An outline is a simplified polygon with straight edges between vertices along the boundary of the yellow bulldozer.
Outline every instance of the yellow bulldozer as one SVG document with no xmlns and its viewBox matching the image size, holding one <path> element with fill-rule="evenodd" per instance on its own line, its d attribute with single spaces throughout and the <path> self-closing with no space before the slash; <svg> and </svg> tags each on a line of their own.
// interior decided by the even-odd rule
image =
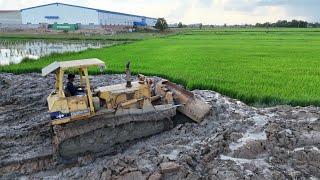
<svg viewBox="0 0 320 180">
<path fill-rule="evenodd" d="M 127 64 L 125 69 L 127 82 L 123 84 L 118 84 L 92 89 L 88 73 L 88 68 L 95 67 L 105 68 L 105 63 L 98 59 L 84 59 L 71 61 L 55 62 L 42 69 L 42 75 L 46 76 L 54 72 L 56 77 L 55 89 L 47 98 L 49 113 L 52 120 L 52 125 L 54 133 L 53 143 L 55 152 L 60 158 L 67 159 L 71 159 L 87 153 L 101 153 L 105 154 L 113 151 L 114 145 L 124 143 L 124 142 L 148 136 L 170 129 L 173 125 L 172 118 L 176 116 L 177 110 L 196 122 L 200 123 L 210 111 L 211 107 L 210 105 L 195 97 L 193 93 L 182 88 L 166 80 L 162 80 L 154 84 L 153 80 L 142 75 L 138 75 L 138 81 L 131 83 L 130 63 Z M 66 71 L 78 71 L 80 79 L 80 87 L 77 91 L 76 95 L 71 96 L 64 86 L 64 76 Z"/>
</svg>

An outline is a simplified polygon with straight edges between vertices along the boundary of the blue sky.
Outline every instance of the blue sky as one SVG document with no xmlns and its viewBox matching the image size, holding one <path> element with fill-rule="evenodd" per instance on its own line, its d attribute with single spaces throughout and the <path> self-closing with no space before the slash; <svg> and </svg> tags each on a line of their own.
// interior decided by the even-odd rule
<svg viewBox="0 0 320 180">
<path fill-rule="evenodd" d="M 300 19 L 313 22 L 320 21 L 320 0 L 65 0 L 61 1 L 55 0 L 0 0 L 0 5 L 1 9 L 9 10 L 10 9 L 19 9 L 54 2 L 60 2 L 96 8 L 115 11 L 130 13 L 154 17 L 164 17 L 171 23 L 177 22 L 181 21 L 185 23 L 196 23 L 201 22 L 205 24 L 240 24 L 273 21 L 280 19 L 292 20 L 293 19 Z"/>
</svg>

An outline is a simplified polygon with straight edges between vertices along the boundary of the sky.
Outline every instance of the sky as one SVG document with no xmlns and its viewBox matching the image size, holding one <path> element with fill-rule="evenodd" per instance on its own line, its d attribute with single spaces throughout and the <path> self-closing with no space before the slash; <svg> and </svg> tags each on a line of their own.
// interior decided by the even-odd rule
<svg viewBox="0 0 320 180">
<path fill-rule="evenodd" d="M 50 3 L 59 2 L 101 9 L 147 16 L 152 17 L 164 17 L 170 23 L 175 23 L 182 22 L 185 24 L 201 23 L 206 24 L 229 24 L 254 24 L 258 22 L 274 22 L 278 20 L 293 20 L 291 19 L 305 20 L 311 22 L 320 22 L 320 0 L 60 0 L 0 0 L 0 10 L 14 10 Z"/>
</svg>

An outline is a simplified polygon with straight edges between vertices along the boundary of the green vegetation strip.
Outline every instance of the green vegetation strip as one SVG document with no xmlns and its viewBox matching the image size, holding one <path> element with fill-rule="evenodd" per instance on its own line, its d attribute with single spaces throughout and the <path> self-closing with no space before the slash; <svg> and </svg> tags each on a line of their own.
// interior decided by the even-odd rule
<svg viewBox="0 0 320 180">
<path fill-rule="evenodd" d="M 167 34 L 151 33 L 136 32 L 134 33 L 124 33 L 105 35 L 101 34 L 79 33 L 65 33 L 39 34 L 34 34 L 12 33 L 0 33 L 0 40 L 15 40 L 20 41 L 21 39 L 30 40 L 83 40 L 97 40 L 118 41 L 135 41 L 152 38 L 165 36 Z"/>
<path fill-rule="evenodd" d="M 207 30 L 201 31 L 192 31 L 179 35 L 145 40 L 124 45 L 120 45 L 102 49 L 85 51 L 80 53 L 55 54 L 36 61 L 27 61 L 20 64 L 0 67 L 1 72 L 23 73 L 32 72 L 40 72 L 42 68 L 56 60 L 67 60 L 98 57 L 106 62 L 109 72 L 116 73 L 123 72 L 125 64 L 129 59 L 132 63 L 132 69 L 134 73 L 142 73 L 148 75 L 157 75 L 185 85 L 189 89 L 210 89 L 254 105 L 268 105 L 285 104 L 306 106 L 307 105 L 320 105 L 320 33 L 318 29 L 304 30 L 281 29 L 272 31 L 266 29 L 262 30 L 239 31 Z M 91 73 L 99 73 L 96 69 Z"/>
</svg>

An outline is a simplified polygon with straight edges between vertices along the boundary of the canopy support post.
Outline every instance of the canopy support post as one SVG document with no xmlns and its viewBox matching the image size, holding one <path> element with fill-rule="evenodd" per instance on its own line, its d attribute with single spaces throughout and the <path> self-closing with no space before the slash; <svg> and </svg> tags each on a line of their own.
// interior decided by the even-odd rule
<svg viewBox="0 0 320 180">
<path fill-rule="evenodd" d="M 58 82 L 59 80 L 58 85 L 58 90 L 59 92 L 58 91 L 59 97 L 64 98 L 65 96 L 63 89 L 63 80 L 64 72 L 61 67 L 60 69 L 59 67 L 58 73 L 59 71 L 58 76 Z"/>
<path fill-rule="evenodd" d="M 91 89 L 88 75 L 88 68 L 86 67 L 87 68 L 83 68 L 83 71 L 85 76 L 86 86 L 87 92 L 89 103 L 91 113 L 94 113 L 94 109 L 93 100 Z"/>
</svg>

